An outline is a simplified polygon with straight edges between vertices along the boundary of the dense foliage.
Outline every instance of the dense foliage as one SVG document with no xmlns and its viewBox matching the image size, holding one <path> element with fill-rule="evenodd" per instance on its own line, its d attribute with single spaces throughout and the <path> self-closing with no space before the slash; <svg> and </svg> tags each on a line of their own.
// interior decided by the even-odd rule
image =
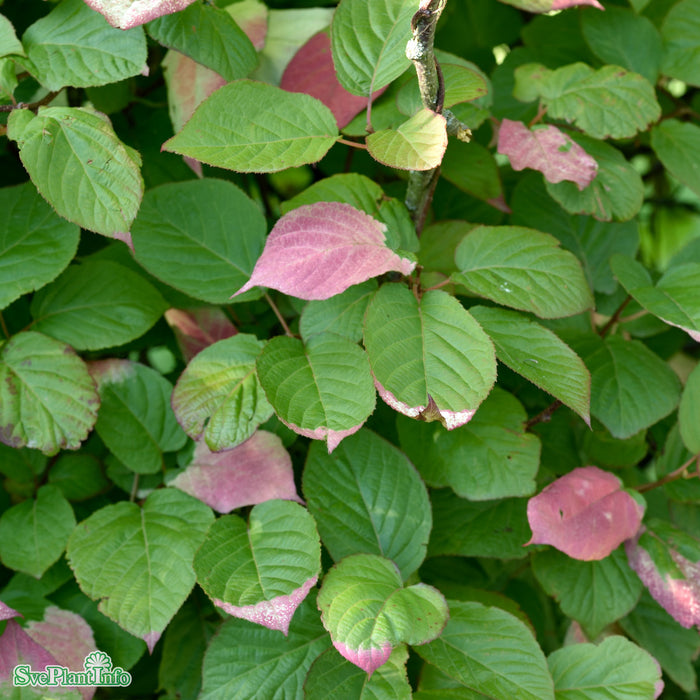
<svg viewBox="0 0 700 700">
<path fill-rule="evenodd" d="M 116 673 L 118 687 L 51 687 L 50 697 L 272 698 L 578 700 L 698 698 L 700 582 L 700 0 L 464 0 L 0 0 L 0 694 L 11 699 L 45 697 L 45 667 Z"/>
</svg>

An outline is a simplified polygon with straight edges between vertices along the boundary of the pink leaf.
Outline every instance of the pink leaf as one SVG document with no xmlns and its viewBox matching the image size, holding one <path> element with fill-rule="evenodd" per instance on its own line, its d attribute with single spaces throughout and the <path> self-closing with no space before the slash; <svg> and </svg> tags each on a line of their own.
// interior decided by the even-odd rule
<svg viewBox="0 0 700 700">
<path fill-rule="evenodd" d="M 200 500 L 218 512 L 227 513 L 242 506 L 253 505 L 272 499 L 283 499 L 301 502 L 296 490 L 291 459 L 278 436 L 268 432 L 259 430 L 246 441 L 232 449 L 216 453 L 210 451 L 203 440 L 197 442 L 193 459 L 189 466 L 170 483 Z"/>
<path fill-rule="evenodd" d="M 104 16 L 112 26 L 122 29 L 129 29 L 146 23 L 161 16 L 174 13 L 184 9 L 196 0 L 85 0 L 86 4 Z"/>
<path fill-rule="evenodd" d="M 21 617 L 20 613 L 11 608 L 1 601 L 0 602 L 0 621 L 10 619 L 14 617 Z"/>
<path fill-rule="evenodd" d="M 501 124 L 498 140 L 498 152 L 508 156 L 514 170 L 518 171 L 529 168 L 542 172 L 549 182 L 556 183 L 566 180 L 576 183 L 579 190 L 583 190 L 597 175 L 598 163 L 567 135 L 554 126 L 548 126 L 530 131 L 523 123 L 504 119 Z"/>
<path fill-rule="evenodd" d="M 173 330 L 186 362 L 190 361 L 197 353 L 215 342 L 235 335 L 238 331 L 221 309 L 212 307 L 202 307 L 187 311 L 171 308 L 165 312 L 166 320 Z"/>
<path fill-rule="evenodd" d="M 361 668 L 371 676 L 374 671 L 385 663 L 391 655 L 393 648 L 390 643 L 386 643 L 380 648 L 360 649 L 354 650 L 343 643 L 334 641 L 333 645 L 342 656 L 355 665 Z"/>
<path fill-rule="evenodd" d="M 33 671 L 44 671 L 47 665 L 58 665 L 56 659 L 42 646 L 33 640 L 17 622 L 11 619 L 7 623 L 4 631 L 0 639 L 0 683 L 11 679 L 13 670 L 16 665 L 23 664 L 29 664 Z"/>
<path fill-rule="evenodd" d="M 246 606 L 238 606 L 216 599 L 212 602 L 232 616 L 244 619 L 254 623 L 262 625 L 270 629 L 282 631 L 287 636 L 290 622 L 297 607 L 305 599 L 312 587 L 316 585 L 318 576 L 314 576 L 306 581 L 302 586 L 294 590 L 291 594 L 278 596 L 273 599 Z"/>
<path fill-rule="evenodd" d="M 462 426 L 471 420 L 477 410 L 452 411 L 439 408 L 432 397 L 428 395 L 428 405 L 411 406 L 401 401 L 391 392 L 378 382 L 375 377 L 375 385 L 380 396 L 391 408 L 407 416 L 428 422 L 439 420 L 444 427 L 449 430 Z"/>
<path fill-rule="evenodd" d="M 344 291 L 349 287 L 389 271 L 398 271 L 407 276 L 415 267 L 415 262 L 399 256 L 387 246 L 385 236 L 386 226 L 367 214 L 345 203 L 331 202 L 321 202 L 297 208 L 280 218 L 268 236 L 265 247 L 255 266 L 251 278 L 234 296 L 257 285 L 270 287 L 289 295 L 308 300 L 327 299 Z"/>
<path fill-rule="evenodd" d="M 633 540 L 629 540 L 625 545 L 629 563 L 647 588 L 654 599 L 683 627 L 689 628 L 695 625 L 700 631 L 700 562 L 687 559 L 672 546 L 668 547 L 651 531 L 644 529 Z M 676 571 L 660 570 L 663 565 L 670 563 L 662 559 L 656 562 L 647 549 L 640 545 L 640 538 L 644 538 L 649 542 L 657 541 L 675 565 Z"/>
<path fill-rule="evenodd" d="M 520 9 L 535 13 L 543 13 L 581 5 L 586 5 L 594 7 L 600 10 L 604 10 L 604 7 L 596 0 L 501 0 Z"/>
<path fill-rule="evenodd" d="M 529 500 L 527 510 L 529 523 L 533 533 L 532 539 L 527 544 L 549 544 L 573 558 L 585 561 L 598 560 L 606 557 L 624 541 L 635 535 L 639 529 L 644 510 L 630 494 L 621 490 L 621 481 L 615 476 L 592 465 L 576 469 L 547 486 L 541 493 Z"/>
<path fill-rule="evenodd" d="M 326 32 L 319 32 L 300 48 L 287 66 L 281 80 L 280 87 L 286 91 L 306 93 L 320 100 L 332 111 L 340 129 L 344 127 L 361 111 L 367 107 L 367 98 L 354 95 L 344 89 L 338 81 L 332 59 L 330 38 Z M 386 87 L 373 93 L 372 100 L 379 96 Z"/>
<path fill-rule="evenodd" d="M 43 622 L 31 621 L 26 625 L 26 632 L 35 642 L 43 647 L 57 660 L 58 664 L 74 671 L 81 671 L 86 656 L 97 649 L 91 628 L 81 616 L 73 612 L 50 605 L 45 611 Z M 91 699 L 95 692 L 95 687 L 80 688 L 80 692 L 86 700 Z"/>
<path fill-rule="evenodd" d="M 242 0 L 244 1 L 234 3 L 225 8 L 248 37 L 257 51 L 262 50 L 264 46 L 268 28 L 268 9 L 266 5 L 259 0 Z"/>
</svg>

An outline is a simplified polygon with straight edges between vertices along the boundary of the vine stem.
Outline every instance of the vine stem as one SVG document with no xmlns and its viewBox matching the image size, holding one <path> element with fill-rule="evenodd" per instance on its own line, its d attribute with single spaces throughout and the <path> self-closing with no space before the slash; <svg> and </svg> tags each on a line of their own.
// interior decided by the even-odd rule
<svg viewBox="0 0 700 700">
<path fill-rule="evenodd" d="M 700 477 L 700 453 L 693 456 L 683 464 L 675 470 L 654 482 L 641 485 L 634 488 L 641 493 L 648 491 L 681 478 L 685 478 Z M 697 464 L 695 473 L 691 473 L 686 476 L 685 472 L 694 462 Z"/>
<path fill-rule="evenodd" d="M 57 91 L 55 92 L 50 92 L 40 100 L 33 103 L 19 103 L 7 105 L 0 105 L 0 112 L 10 112 L 19 109 L 25 109 L 34 110 L 51 102 L 60 93 Z"/>
<path fill-rule="evenodd" d="M 357 142 L 342 138 L 338 138 L 337 143 L 364 150 L 366 151 L 367 147 L 365 144 Z"/>
<path fill-rule="evenodd" d="M 284 318 L 276 305 L 268 293 L 266 292 L 264 296 L 277 318 L 285 333 L 289 337 L 294 337 L 294 336 Z"/>
</svg>

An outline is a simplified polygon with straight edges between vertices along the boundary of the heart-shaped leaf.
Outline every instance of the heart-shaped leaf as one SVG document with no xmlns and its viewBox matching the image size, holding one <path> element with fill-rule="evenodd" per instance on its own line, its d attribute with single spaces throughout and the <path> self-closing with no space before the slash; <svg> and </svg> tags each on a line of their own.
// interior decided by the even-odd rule
<svg viewBox="0 0 700 700">
<path fill-rule="evenodd" d="M 604 559 L 623 542 L 637 534 L 645 508 L 631 493 L 621 489 L 621 482 L 615 475 L 592 466 L 576 469 L 553 482 L 528 502 L 528 518 L 533 535 L 528 544 L 549 544 L 573 558 L 585 561 Z"/>
<path fill-rule="evenodd" d="M 221 516 L 210 529 L 195 558 L 194 564 L 198 582 L 217 606 L 230 614 L 287 634 L 293 613 L 317 582 L 321 564 L 320 542 L 314 519 L 303 507 L 290 501 L 270 500 L 255 506 L 250 513 L 249 524 L 236 515 Z"/>
<path fill-rule="evenodd" d="M 415 262 L 394 252 L 387 246 L 385 225 L 348 204 L 333 202 L 320 202 L 297 208 L 280 218 L 268 237 L 262 255 L 257 262 L 250 279 L 236 294 L 240 294 L 257 285 L 271 287 L 284 293 L 304 299 L 326 299 L 344 291 L 349 287 L 390 271 L 398 271 L 407 276 L 415 268 Z"/>
<path fill-rule="evenodd" d="M 387 661 L 395 647 L 403 642 L 415 645 L 425 644 L 438 636 L 447 622 L 448 611 L 445 599 L 437 589 L 422 583 L 403 588 L 401 577 L 394 563 L 378 555 L 358 554 L 344 559 L 326 574 L 317 599 L 324 627 L 330 632 L 334 647 L 347 659 L 370 675 Z"/>
<path fill-rule="evenodd" d="M 226 513 L 243 506 L 252 505 L 273 499 L 299 500 L 296 490 L 291 458 L 277 435 L 259 429 L 252 437 L 234 448 L 217 453 L 211 452 L 205 443 L 201 440 L 196 443 L 192 463 L 169 484 L 199 499 L 220 513 Z"/>
<path fill-rule="evenodd" d="M 67 555 L 69 563 L 82 590 L 99 604 L 99 610 L 130 633 L 145 640 L 151 652 L 169 622 L 188 596 L 195 582 L 195 575 L 192 564 L 195 553 L 204 540 L 207 531 L 214 519 L 211 509 L 192 497 L 176 489 L 160 489 L 153 492 L 140 507 L 134 503 L 124 501 L 101 508 L 76 527 L 68 543 Z"/>
<path fill-rule="evenodd" d="M 404 285 L 384 284 L 369 304 L 365 318 L 364 339 L 378 391 L 386 403 L 401 413 L 424 420 L 438 420 L 450 430 L 468 422 L 491 389 L 496 376 L 495 355 L 492 343 L 470 315 L 455 298 L 440 290 L 427 291 L 419 301 Z"/>
<path fill-rule="evenodd" d="M 295 338 L 277 337 L 268 342 L 257 361 L 257 372 L 268 399 L 281 421 L 300 435 L 326 441 L 329 453 L 347 436 L 357 432 L 374 410 L 376 397 L 367 356 L 354 342 L 330 333 L 311 337 L 305 344 Z"/>
<path fill-rule="evenodd" d="M 255 361 L 264 345 L 250 334 L 238 334 L 233 337 L 219 341 L 201 351 L 189 364 L 178 380 L 172 395 L 172 405 L 179 423 L 188 435 L 194 439 L 204 438 L 208 447 L 215 452 L 232 448 L 251 437 L 259 425 L 266 421 L 272 414 L 272 408 L 265 397 L 256 374 Z"/>
<path fill-rule="evenodd" d="M 16 334 L 0 348 L 0 441 L 13 447 L 27 446 L 51 455 L 63 448 L 77 449 L 95 424 L 99 402 L 96 386 L 85 364 L 68 345 L 42 334 L 31 331 Z"/>
</svg>

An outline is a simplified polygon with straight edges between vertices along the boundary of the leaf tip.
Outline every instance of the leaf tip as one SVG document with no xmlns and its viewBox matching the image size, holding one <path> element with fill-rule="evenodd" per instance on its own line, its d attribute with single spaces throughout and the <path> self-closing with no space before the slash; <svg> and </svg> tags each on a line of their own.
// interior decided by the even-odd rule
<svg viewBox="0 0 700 700">
<path fill-rule="evenodd" d="M 349 661 L 363 670 L 370 676 L 373 672 L 387 661 L 393 650 L 392 646 L 387 642 L 383 644 L 381 648 L 357 649 L 353 649 L 340 641 L 334 641 L 333 645 L 342 656 Z"/>
</svg>

